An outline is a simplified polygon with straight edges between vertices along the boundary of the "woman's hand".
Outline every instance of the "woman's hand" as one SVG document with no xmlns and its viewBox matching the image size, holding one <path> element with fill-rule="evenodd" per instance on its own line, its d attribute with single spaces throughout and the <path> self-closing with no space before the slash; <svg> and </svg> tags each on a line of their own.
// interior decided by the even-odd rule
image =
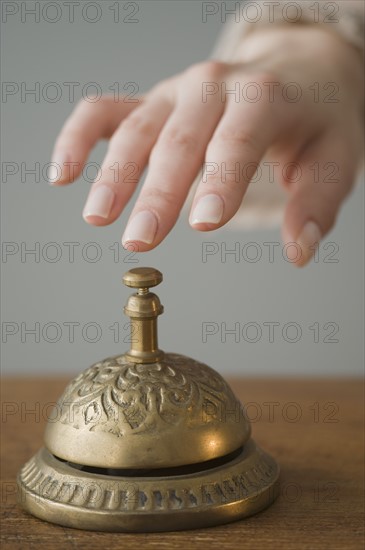
<svg viewBox="0 0 365 550">
<path fill-rule="evenodd" d="M 292 163 L 300 164 L 301 176 L 294 184 L 287 170 L 282 182 L 289 194 L 282 230 L 284 242 L 297 242 L 303 251 L 295 263 L 302 266 L 311 258 L 318 243 L 332 227 L 341 204 L 352 187 L 362 150 L 363 131 L 362 122 L 362 67 L 360 57 L 352 47 L 328 31 L 308 26 L 289 25 L 254 32 L 242 41 L 236 63 L 206 62 L 195 65 L 178 75 L 160 83 L 136 103 L 115 102 L 113 97 L 106 96 L 96 103 L 81 102 L 64 126 L 56 142 L 53 159 L 62 169 L 62 175 L 55 183 L 63 186 L 79 176 L 92 148 L 100 138 L 110 139 L 109 147 L 99 174 L 91 188 L 83 215 L 88 223 L 99 226 L 110 224 L 118 218 L 132 195 L 145 168 L 149 164 L 147 177 L 134 207 L 122 240 L 124 247 L 133 242 L 139 251 L 147 251 L 158 245 L 174 226 L 192 183 L 204 162 L 218 169 L 207 172 L 196 190 L 189 221 L 194 229 L 206 231 L 220 228 L 233 217 L 240 205 L 257 165 L 264 156 L 282 166 Z M 248 83 L 256 83 L 250 93 L 262 92 L 257 102 L 250 102 L 240 93 L 239 97 L 228 91 L 243 90 Z M 337 177 L 328 179 L 328 163 L 337 163 Z M 301 90 L 302 98 L 293 101 L 293 90 Z M 333 102 L 325 102 L 326 98 L 334 88 Z"/>
</svg>

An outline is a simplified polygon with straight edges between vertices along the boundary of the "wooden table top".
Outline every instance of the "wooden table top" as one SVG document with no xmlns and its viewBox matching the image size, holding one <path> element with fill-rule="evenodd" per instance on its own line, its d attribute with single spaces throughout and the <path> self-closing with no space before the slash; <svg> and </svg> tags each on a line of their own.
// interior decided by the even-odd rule
<svg viewBox="0 0 365 550">
<path fill-rule="evenodd" d="M 2 401 L 1 460 L 1 496 L 2 550 L 48 549 L 52 550 L 83 549 L 172 549 L 249 549 L 253 550 L 276 549 L 362 549 L 364 545 L 364 385 L 361 379 L 229 379 L 236 394 L 246 405 L 256 442 L 276 458 L 281 467 L 281 490 L 279 498 L 270 508 L 250 518 L 223 526 L 199 530 L 157 534 L 116 534 L 81 531 L 57 526 L 39 520 L 26 514 L 17 506 L 15 478 L 19 468 L 41 447 L 46 418 L 50 413 L 51 403 L 55 402 L 64 389 L 67 380 L 63 378 L 3 378 L 1 386 Z"/>
</svg>

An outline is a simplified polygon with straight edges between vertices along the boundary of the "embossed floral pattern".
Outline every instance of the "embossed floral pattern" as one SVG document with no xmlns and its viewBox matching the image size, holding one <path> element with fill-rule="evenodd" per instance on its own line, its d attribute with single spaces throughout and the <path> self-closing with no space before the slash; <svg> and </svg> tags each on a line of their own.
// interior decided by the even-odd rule
<svg viewBox="0 0 365 550">
<path fill-rule="evenodd" d="M 222 406 L 233 408 L 237 403 L 234 395 L 221 376 L 207 366 L 181 355 L 167 353 L 160 362 L 151 364 L 137 364 L 126 361 L 124 356 L 111 357 L 92 366 L 77 377 L 66 389 L 59 402 L 61 409 L 61 422 L 79 428 L 87 426 L 90 431 L 102 430 L 120 437 L 129 433 L 152 431 L 185 421 L 188 414 L 190 426 L 201 421 L 201 412 L 206 402 L 217 409 Z"/>
</svg>

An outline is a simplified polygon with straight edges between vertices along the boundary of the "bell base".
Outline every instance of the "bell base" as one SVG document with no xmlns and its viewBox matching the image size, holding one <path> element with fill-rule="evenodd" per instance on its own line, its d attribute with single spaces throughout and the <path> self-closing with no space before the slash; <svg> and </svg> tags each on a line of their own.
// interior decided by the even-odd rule
<svg viewBox="0 0 365 550">
<path fill-rule="evenodd" d="M 18 480 L 20 503 L 26 511 L 41 519 L 64 526 L 86 530 L 124 532 L 163 532 L 207 527 L 231 522 L 253 515 L 270 505 L 278 495 L 279 467 L 273 459 L 265 453 L 250 439 L 236 457 L 216 467 L 179 475 L 154 475 L 150 472 L 141 476 L 115 476 L 85 471 L 55 457 L 44 447 L 19 471 Z"/>
</svg>

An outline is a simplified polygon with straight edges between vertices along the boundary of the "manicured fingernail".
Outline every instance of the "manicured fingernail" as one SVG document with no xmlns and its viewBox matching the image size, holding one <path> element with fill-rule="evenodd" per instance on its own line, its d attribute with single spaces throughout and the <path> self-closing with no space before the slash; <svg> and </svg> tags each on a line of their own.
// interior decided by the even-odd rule
<svg viewBox="0 0 365 550">
<path fill-rule="evenodd" d="M 95 216 L 96 217 L 100 217 L 106 219 L 109 215 L 114 201 L 115 195 L 114 191 L 105 185 L 101 185 L 96 188 L 90 195 L 85 206 L 83 213 L 83 217 L 86 218 Z"/>
<path fill-rule="evenodd" d="M 58 182 L 64 178 L 65 174 L 65 165 L 64 163 L 68 161 L 68 154 L 61 152 L 54 154 L 52 158 L 50 167 L 48 173 L 48 179 L 50 184 L 52 185 Z"/>
<path fill-rule="evenodd" d="M 213 194 L 209 194 L 204 196 L 199 200 L 194 209 L 190 217 L 190 224 L 192 225 L 204 223 L 211 223 L 216 224 L 220 222 L 222 218 L 223 214 L 224 206 L 222 199 L 217 195 Z"/>
<path fill-rule="evenodd" d="M 123 245 L 130 241 L 139 241 L 147 244 L 151 244 L 156 236 L 158 224 L 155 215 L 148 211 L 141 211 L 134 216 L 129 222 L 122 238 Z"/>
<path fill-rule="evenodd" d="M 312 221 L 308 221 L 304 226 L 302 230 L 297 239 L 297 243 L 300 248 L 301 252 L 301 258 L 299 262 L 302 266 L 310 260 L 314 254 L 322 237 L 321 232 L 317 224 Z"/>
</svg>

